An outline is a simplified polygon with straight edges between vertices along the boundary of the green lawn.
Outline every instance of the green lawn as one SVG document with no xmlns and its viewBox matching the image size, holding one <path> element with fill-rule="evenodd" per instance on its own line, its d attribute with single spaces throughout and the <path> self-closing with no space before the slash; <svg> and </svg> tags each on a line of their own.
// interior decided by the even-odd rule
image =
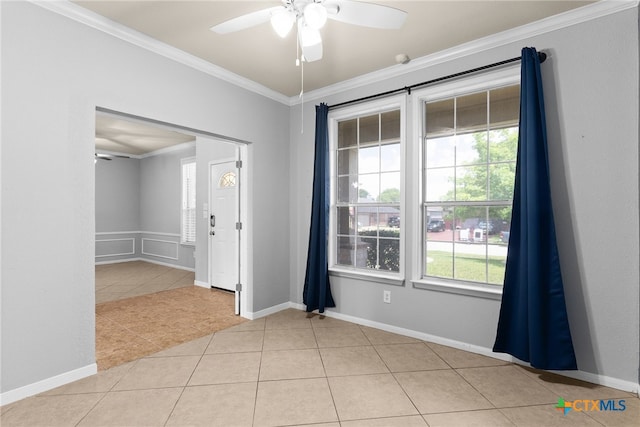
<svg viewBox="0 0 640 427">
<path fill-rule="evenodd" d="M 465 254 L 456 254 L 454 263 L 453 254 L 448 252 L 440 251 L 430 251 L 427 257 L 433 261 L 427 263 L 427 275 L 448 278 L 452 278 L 486 283 L 487 268 L 485 262 L 485 257 L 481 256 Z M 488 283 L 502 285 L 504 280 L 505 258 L 501 257 L 488 257 Z"/>
</svg>

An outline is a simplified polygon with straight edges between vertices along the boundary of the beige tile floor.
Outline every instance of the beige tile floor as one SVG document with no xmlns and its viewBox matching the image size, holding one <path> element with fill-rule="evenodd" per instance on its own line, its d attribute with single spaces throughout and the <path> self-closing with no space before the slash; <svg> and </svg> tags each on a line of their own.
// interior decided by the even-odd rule
<svg viewBox="0 0 640 427">
<path fill-rule="evenodd" d="M 110 264 L 95 265 L 95 282 L 96 304 L 156 293 L 162 291 L 194 286 L 194 272 L 188 271 L 142 261 L 133 261 Z"/>
<path fill-rule="evenodd" d="M 242 324 L 101 372 L 96 375 L 2 408 L 1 426 L 312 426 L 335 427 L 376 426 L 380 427 L 411 426 L 637 426 L 640 419 L 640 400 L 630 393 L 576 381 L 478 355 L 330 318 L 308 317 L 304 312 L 290 309 L 267 317 Z M 554 407 L 559 397 L 569 400 L 586 399 L 625 399 L 625 412 L 571 412 L 565 416 Z"/>
</svg>

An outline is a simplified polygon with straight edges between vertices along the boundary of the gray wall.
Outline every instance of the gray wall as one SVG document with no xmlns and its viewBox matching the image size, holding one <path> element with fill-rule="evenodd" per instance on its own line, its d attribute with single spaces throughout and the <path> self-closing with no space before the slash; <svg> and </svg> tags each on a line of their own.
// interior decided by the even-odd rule
<svg viewBox="0 0 640 427">
<path fill-rule="evenodd" d="M 132 158 L 127 159 L 115 157 L 111 161 L 99 160 L 95 164 L 96 245 L 95 251 L 97 263 L 113 262 L 139 258 L 141 254 L 140 217 L 140 160 Z"/>
<path fill-rule="evenodd" d="M 181 149 L 162 154 L 142 158 L 140 164 L 140 222 L 141 230 L 148 231 L 180 234 L 181 194 L 181 159 L 196 156 L 196 148 L 194 144 Z"/>
<path fill-rule="evenodd" d="M 126 159 L 115 157 L 111 161 L 99 160 L 95 164 L 95 178 L 96 232 L 119 232 L 140 230 L 140 160 L 133 158 Z"/>
<path fill-rule="evenodd" d="M 195 269 L 194 245 L 180 245 L 181 167 L 181 159 L 196 156 L 195 142 L 178 147 L 174 150 L 160 153 L 139 159 L 114 158 L 110 161 L 99 160 L 96 166 L 96 263 L 103 263 L 142 258 L 154 262 L 172 265 L 180 268 Z"/>
<path fill-rule="evenodd" d="M 118 39 L 27 2 L 1 2 L 2 60 L 1 86 L 2 90 L 1 227 L 2 249 L 1 258 L 1 392 L 5 393 L 59 376 L 88 369 L 95 363 L 94 249 L 95 215 L 94 115 L 97 106 L 253 142 L 250 152 L 255 160 L 249 184 L 253 189 L 251 203 L 258 212 L 280 211 L 288 204 L 288 191 L 280 191 L 277 197 L 270 196 L 273 188 L 286 189 L 289 181 L 287 154 L 288 150 L 289 108 L 279 103 Z M 253 237 L 251 255 L 261 260 L 252 267 L 255 280 L 252 311 L 258 311 L 289 300 L 288 272 L 288 254 L 272 253 L 273 246 L 285 247 L 289 240 L 288 218 L 285 212 L 275 222 L 257 216 L 255 223 L 260 232 Z"/>
<path fill-rule="evenodd" d="M 194 245 L 180 245 L 181 223 L 181 159 L 196 156 L 196 149 L 195 144 L 188 144 L 177 150 L 142 158 L 140 162 L 140 212 L 141 250 L 144 244 L 144 251 L 141 255 L 143 259 L 147 259 L 151 261 L 170 264 L 191 269 L 195 269 Z"/>
<path fill-rule="evenodd" d="M 291 200 L 290 214 L 292 226 L 290 253 L 292 261 L 290 299 L 301 304 L 307 246 L 313 166 L 314 103 L 326 102 L 330 105 L 367 95 L 402 87 L 520 55 L 521 47 L 534 46 L 551 54 L 542 66 L 549 141 L 549 150 L 554 208 L 568 311 L 579 368 L 593 380 L 602 377 L 619 384 L 637 384 L 639 373 L 639 198 L 638 178 L 639 90 L 638 6 L 631 9 L 453 60 L 376 84 L 358 88 L 307 103 L 304 108 L 304 134 L 299 134 L 300 108 L 292 108 L 290 136 Z M 494 342 L 500 301 L 414 288 L 409 280 L 403 288 L 341 277 L 331 277 L 332 289 L 337 304 L 336 313 L 406 329 L 490 351 Z M 407 224 L 411 224 L 418 213 L 415 184 L 411 178 L 407 182 Z M 416 156 L 413 127 L 408 127 L 408 151 Z M 408 280 L 415 269 L 411 256 L 407 255 L 405 269 Z M 382 300 L 383 289 L 391 289 L 392 304 L 384 304 Z M 414 246 L 410 236 L 419 234 L 409 232 L 406 249 Z M 413 117 L 409 98 L 407 118 Z M 412 177 L 410 164 L 407 177 Z"/>
</svg>

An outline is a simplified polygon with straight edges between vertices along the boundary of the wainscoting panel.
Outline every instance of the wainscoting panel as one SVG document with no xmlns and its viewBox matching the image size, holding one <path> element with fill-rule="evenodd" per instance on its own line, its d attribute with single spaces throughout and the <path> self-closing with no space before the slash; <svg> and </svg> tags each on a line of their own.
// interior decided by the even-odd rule
<svg viewBox="0 0 640 427">
<path fill-rule="evenodd" d="M 177 261 L 179 259 L 178 254 L 178 249 L 179 243 L 174 241 L 155 239 L 148 238 L 142 237 L 142 255 L 148 255 L 163 258 L 175 260 Z"/>
<path fill-rule="evenodd" d="M 193 271 L 195 267 L 195 245 L 184 245 L 180 243 L 180 234 L 174 233 L 143 231 L 129 231 L 115 232 L 99 232 L 95 234 L 95 240 L 96 251 L 95 260 L 96 264 L 104 264 L 137 260 L 144 260 L 173 267 Z"/>
<path fill-rule="evenodd" d="M 119 256 L 135 255 L 135 238 L 112 238 L 106 239 L 96 240 L 95 251 L 95 257 L 99 258 Z"/>
</svg>

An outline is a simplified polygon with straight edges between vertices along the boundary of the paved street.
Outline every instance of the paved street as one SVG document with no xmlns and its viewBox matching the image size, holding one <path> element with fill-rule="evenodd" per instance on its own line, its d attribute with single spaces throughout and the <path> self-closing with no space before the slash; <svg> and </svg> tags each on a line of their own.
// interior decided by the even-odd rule
<svg viewBox="0 0 640 427">
<path fill-rule="evenodd" d="M 442 232 L 429 232 L 427 235 L 427 250 L 451 252 L 455 245 L 455 252 L 476 255 L 484 255 L 506 257 L 507 253 L 507 245 L 503 243 L 497 244 L 487 244 L 483 241 L 479 242 L 465 241 L 459 241 L 460 230 L 455 230 L 455 241 L 453 240 L 454 234 L 454 230 L 446 230 Z M 490 236 L 490 241 L 496 237 Z"/>
</svg>

